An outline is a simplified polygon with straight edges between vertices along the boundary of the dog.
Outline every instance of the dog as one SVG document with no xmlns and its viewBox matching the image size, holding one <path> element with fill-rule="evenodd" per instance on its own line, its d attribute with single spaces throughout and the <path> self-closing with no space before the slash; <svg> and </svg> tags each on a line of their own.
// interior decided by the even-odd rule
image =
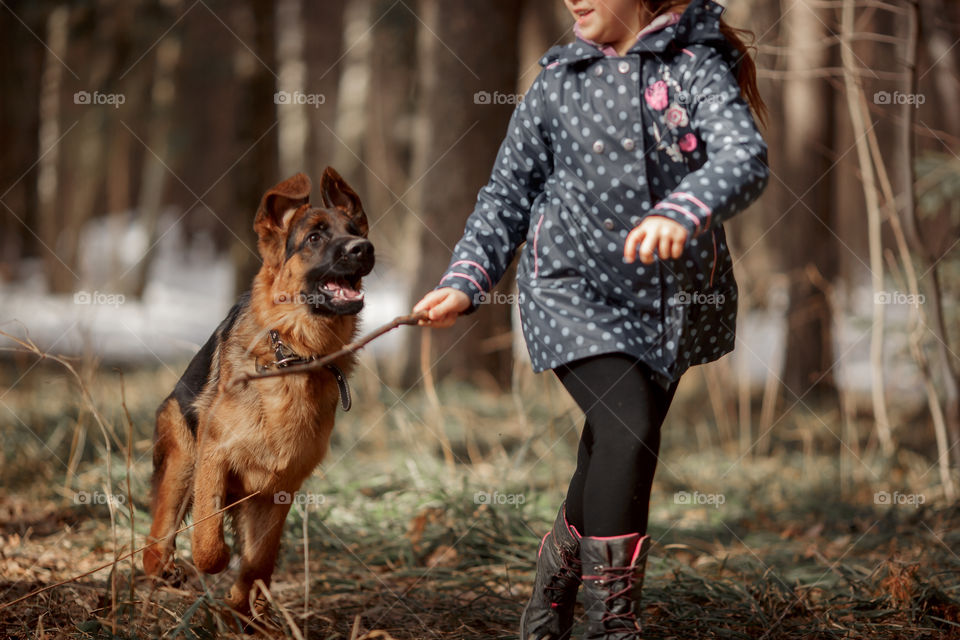
<svg viewBox="0 0 960 640">
<path fill-rule="evenodd" d="M 195 524 L 192 533 L 193 564 L 204 573 L 216 574 L 227 568 L 231 554 L 224 538 L 224 515 L 231 515 L 240 562 L 238 574 L 225 601 L 239 613 L 250 613 L 256 579 L 269 586 L 292 496 L 325 456 L 339 400 L 349 410 L 350 398 L 346 381 L 356 362 L 351 354 L 324 368 L 231 384 L 235 376 L 303 363 L 339 349 L 354 339 L 364 301 L 361 278 L 369 274 L 375 263 L 374 247 L 368 238 L 368 221 L 359 197 L 334 169 L 327 167 L 320 183 L 321 206 L 310 205 L 311 181 L 301 172 L 265 192 L 256 214 L 254 226 L 263 263 L 251 286 L 192 360 L 174 389 L 157 410 L 154 439 L 151 509 L 152 523 L 142 565 L 147 576 L 165 576 L 174 571 L 175 532 L 191 507 Z M 257 494 L 223 513 L 218 511 L 252 494 Z"/>
</svg>

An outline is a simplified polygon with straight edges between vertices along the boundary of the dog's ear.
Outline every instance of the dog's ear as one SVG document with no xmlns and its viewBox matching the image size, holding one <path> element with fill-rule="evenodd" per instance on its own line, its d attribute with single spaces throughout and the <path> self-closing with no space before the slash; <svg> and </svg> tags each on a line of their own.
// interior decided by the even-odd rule
<svg viewBox="0 0 960 640">
<path fill-rule="evenodd" d="M 302 173 L 297 174 L 281 182 L 266 192 L 261 201 L 255 221 L 255 228 L 260 234 L 260 227 L 271 226 L 276 229 L 283 229 L 288 221 L 287 214 L 303 205 L 308 203 L 312 184 L 310 179 Z"/>
<path fill-rule="evenodd" d="M 368 233 L 368 222 L 362 204 L 358 195 L 332 167 L 326 167 L 321 180 L 321 195 L 325 207 L 338 209 L 347 215 L 354 223 L 361 235 L 366 237 Z"/>
<path fill-rule="evenodd" d="M 270 261 L 272 257 L 279 256 L 283 246 L 282 235 L 294 212 L 300 207 L 308 203 L 311 189 L 311 180 L 301 172 L 279 183 L 265 193 L 256 214 L 254 229 L 258 236 L 260 253 L 265 260 Z"/>
</svg>

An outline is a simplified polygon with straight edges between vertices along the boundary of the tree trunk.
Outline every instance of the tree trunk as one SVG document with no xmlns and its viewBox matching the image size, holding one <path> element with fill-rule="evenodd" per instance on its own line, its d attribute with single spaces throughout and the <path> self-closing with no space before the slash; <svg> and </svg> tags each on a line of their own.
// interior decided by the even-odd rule
<svg viewBox="0 0 960 640">
<path fill-rule="evenodd" d="M 375 97 L 367 101 L 364 158 L 372 177 L 368 180 L 364 194 L 374 233 L 381 238 L 410 238 L 410 223 L 416 224 L 416 220 L 404 210 L 401 197 L 409 186 L 413 135 L 412 124 L 416 106 L 416 40 L 419 23 L 411 9 L 390 0 L 375 0 L 372 5 L 373 37 L 374 46 L 370 56 L 370 86 L 376 88 Z M 389 249 L 393 263 L 401 268 L 417 263 L 412 253 L 413 241 L 391 243 Z"/>
<path fill-rule="evenodd" d="M 834 140 L 833 92 L 827 80 L 810 75 L 809 70 L 831 66 L 830 49 L 819 44 L 830 35 L 826 26 L 829 19 L 828 12 L 815 6 L 812 0 L 783 3 L 785 40 L 789 48 L 783 100 L 784 124 L 784 162 L 779 174 L 783 181 L 781 214 L 786 215 L 779 224 L 780 253 L 784 268 L 790 279 L 786 356 L 783 380 L 793 397 L 788 399 L 788 407 L 799 398 L 835 400 L 836 389 L 831 369 L 834 363 L 831 314 L 825 292 L 816 287 L 807 274 L 807 267 L 815 267 L 826 281 L 833 282 L 837 272 L 837 245 L 834 234 L 833 188 L 829 153 Z"/>
<path fill-rule="evenodd" d="M 308 136 L 308 104 L 320 100 L 314 90 L 306 85 L 306 71 L 304 55 L 304 44 L 306 29 L 303 19 L 303 4 L 301 0 L 280 0 L 276 6 L 276 27 L 277 91 L 276 96 L 283 99 L 276 100 L 279 173 L 285 177 L 305 170 Z"/>
<path fill-rule="evenodd" d="M 513 0 L 491 0 L 480 3 L 470 0 L 425 0 L 421 14 L 425 24 L 419 35 L 421 83 L 418 138 L 415 142 L 413 181 L 418 184 L 411 201 L 411 210 L 421 221 L 420 257 L 413 294 L 415 299 L 434 287 L 448 263 L 454 245 L 463 234 L 466 218 L 473 209 L 478 190 L 487 182 L 512 109 L 506 105 L 477 104 L 473 96 L 479 91 L 514 93 L 517 81 L 517 30 L 521 5 Z M 484 339 L 510 332 L 510 307 L 506 305 L 485 305 L 474 314 L 461 319 L 453 329 L 432 331 L 432 359 L 435 377 L 491 374 L 503 388 L 508 385 L 513 355 L 507 340 L 500 349 L 485 348 Z M 424 332 L 414 332 L 412 348 L 408 349 L 407 381 L 419 379 L 419 340 Z"/>
<path fill-rule="evenodd" d="M 238 291 L 246 291 L 260 267 L 261 261 L 256 252 L 256 237 L 252 229 L 253 214 L 264 192 L 283 178 L 278 171 L 278 138 L 276 128 L 276 105 L 273 98 L 276 90 L 275 24 L 274 3 L 269 0 L 250 0 L 252 37 L 248 42 L 258 60 L 251 70 L 240 96 L 237 138 L 243 155 L 234 169 L 235 191 L 239 208 L 246 213 L 246 224 L 234 229 L 236 236 L 232 244 L 232 257 L 237 266 L 236 285 Z"/>
<path fill-rule="evenodd" d="M 64 263 L 59 254 L 59 243 L 63 223 L 60 217 L 59 196 L 61 187 L 60 172 L 61 138 L 61 94 L 63 81 L 64 67 L 61 61 L 66 55 L 68 45 L 70 6 L 62 5 L 53 9 L 47 18 L 46 37 L 47 52 L 44 58 L 39 106 L 39 130 L 38 134 L 40 154 L 37 166 L 37 187 L 39 227 L 41 240 L 45 249 L 43 254 L 44 268 L 51 289 L 55 291 L 69 290 L 75 283 L 75 265 Z"/>
<path fill-rule="evenodd" d="M 16 279 L 20 260 L 27 255 L 46 251 L 38 246 L 32 230 L 36 227 L 36 170 L 33 166 L 40 156 L 38 129 L 40 80 L 45 50 L 35 46 L 36 40 L 16 19 L 0 19 L 0 139 L 5 141 L 5 151 L 0 156 L 0 281 Z M 27 2 L 7 2 L 9 10 L 26 21 L 30 29 L 37 33 L 43 32 L 43 25 L 31 19 L 30 12 L 24 12 Z"/>
<path fill-rule="evenodd" d="M 313 179 L 319 179 L 325 167 L 332 164 L 335 150 L 339 144 L 334 134 L 344 51 L 344 17 L 347 0 L 325 0 L 321 2 L 309 0 L 302 7 L 303 22 L 306 26 L 307 36 L 304 48 L 307 86 L 310 92 L 315 92 L 323 96 L 323 102 L 306 110 L 310 126 L 310 145 L 308 149 L 306 170 Z"/>
<path fill-rule="evenodd" d="M 927 294 L 924 302 L 931 325 L 930 330 L 935 339 L 934 344 L 943 385 L 946 425 L 950 439 L 949 448 L 960 469 L 960 376 L 957 369 L 958 358 L 950 346 L 943 305 L 940 261 L 931 255 L 930 244 L 924 240 L 916 214 L 915 129 L 917 109 L 912 105 L 904 103 L 900 109 L 902 123 L 897 136 L 897 162 L 893 173 L 899 206 L 898 214 L 903 221 L 907 238 L 912 250 L 920 259 L 922 273 L 928 278 L 925 287 Z M 916 0 L 906 0 L 908 15 L 898 22 L 900 29 L 899 35 L 904 42 L 901 56 L 904 78 L 900 91 L 907 95 L 916 95 L 918 91 L 918 78 L 916 65 L 919 43 L 919 10 Z"/>
<path fill-rule="evenodd" d="M 175 78 L 181 50 L 181 35 L 179 29 L 166 34 L 157 47 L 152 86 L 149 97 L 148 144 L 150 151 L 144 155 L 138 206 L 139 219 L 147 235 L 146 244 L 147 250 L 132 272 L 134 295 L 141 297 L 146 286 L 151 256 L 158 233 L 157 227 L 169 175 L 172 120 L 174 107 L 177 94 Z M 174 6 L 179 8 L 179 1 Z"/>
</svg>

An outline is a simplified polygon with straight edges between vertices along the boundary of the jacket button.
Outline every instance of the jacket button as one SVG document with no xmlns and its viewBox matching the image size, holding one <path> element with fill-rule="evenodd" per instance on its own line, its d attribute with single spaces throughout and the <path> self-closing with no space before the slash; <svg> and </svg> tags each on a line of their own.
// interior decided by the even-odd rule
<svg viewBox="0 0 960 640">
<path fill-rule="evenodd" d="M 630 66 L 629 62 L 625 61 L 621 61 L 618 65 L 618 71 L 622 74 L 627 74 L 630 70 Z"/>
<path fill-rule="evenodd" d="M 594 142 L 593 147 L 592 146 L 594 152 L 598 154 L 602 153 L 604 150 L 604 144 L 602 141 L 598 140 L 599 141 Z"/>
<path fill-rule="evenodd" d="M 635 147 L 635 141 L 631 138 L 625 138 L 622 142 L 623 148 L 628 151 L 632 151 Z"/>
<path fill-rule="evenodd" d="M 598 76 L 598 77 L 602 75 L 603 73 L 603 69 L 602 65 L 598 64 L 594 67 L 594 75 Z"/>
<path fill-rule="evenodd" d="M 608 218 L 603 221 L 603 226 L 608 230 L 613 230 L 615 225 L 613 220 L 609 218 Z"/>
</svg>

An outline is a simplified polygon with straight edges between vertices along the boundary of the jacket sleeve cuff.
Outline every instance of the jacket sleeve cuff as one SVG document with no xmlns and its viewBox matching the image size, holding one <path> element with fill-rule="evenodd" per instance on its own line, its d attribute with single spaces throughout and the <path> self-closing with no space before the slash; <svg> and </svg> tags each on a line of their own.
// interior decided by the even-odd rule
<svg viewBox="0 0 960 640">
<path fill-rule="evenodd" d="M 467 295 L 471 302 L 471 306 L 466 310 L 461 313 L 461 315 L 468 315 L 476 311 L 478 305 L 486 301 L 487 294 L 476 279 L 467 274 L 456 271 L 448 271 L 441 279 L 435 289 L 439 289 L 449 287 L 462 292 Z"/>
<path fill-rule="evenodd" d="M 709 226 L 712 214 L 712 209 L 694 195 L 684 192 L 675 192 L 656 204 L 650 212 L 650 215 L 658 215 L 666 217 L 679 223 L 687 229 L 691 237 L 697 236 L 704 232 Z"/>
</svg>

